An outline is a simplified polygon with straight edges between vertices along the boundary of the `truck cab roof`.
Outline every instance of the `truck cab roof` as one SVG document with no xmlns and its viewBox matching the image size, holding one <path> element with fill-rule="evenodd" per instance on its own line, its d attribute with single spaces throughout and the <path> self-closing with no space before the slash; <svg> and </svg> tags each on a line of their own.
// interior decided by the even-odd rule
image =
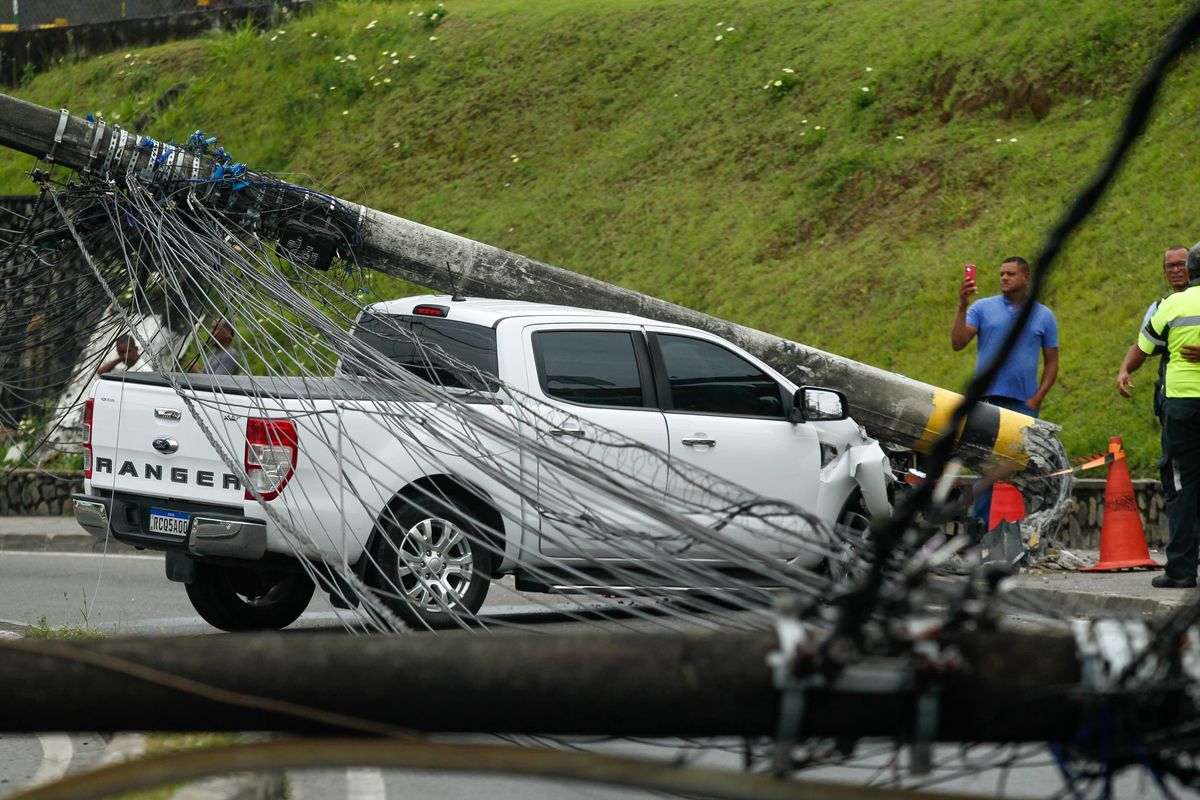
<svg viewBox="0 0 1200 800">
<path fill-rule="evenodd" d="M 502 320 L 518 317 L 561 317 L 565 319 L 578 319 L 601 318 L 608 320 L 635 323 L 648 323 L 652 320 L 620 312 L 605 311 L 525 301 L 471 297 L 456 300 L 450 295 L 421 295 L 376 303 L 369 306 L 367 312 L 386 315 L 420 315 L 417 309 L 422 306 L 430 306 L 442 309 L 444 313 L 430 313 L 429 316 L 439 316 L 465 323 L 494 328 Z"/>
</svg>

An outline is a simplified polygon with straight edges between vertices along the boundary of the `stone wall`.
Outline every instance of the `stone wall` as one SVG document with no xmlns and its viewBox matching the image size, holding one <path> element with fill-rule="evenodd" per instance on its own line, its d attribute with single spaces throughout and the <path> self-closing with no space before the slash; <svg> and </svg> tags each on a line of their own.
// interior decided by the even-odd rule
<svg viewBox="0 0 1200 800">
<path fill-rule="evenodd" d="M 1077 481 L 1073 495 L 1073 508 L 1067 520 L 1067 528 L 1060 536 L 1065 546 L 1070 547 L 1095 549 L 1099 547 L 1101 529 L 1104 513 L 1105 479 L 1082 479 Z M 1133 481 L 1135 496 L 1150 548 L 1162 550 L 1165 546 L 1168 530 L 1161 485 L 1158 480 L 1144 479 Z"/>
<path fill-rule="evenodd" d="M 61 470 L 16 469 L 0 478 L 0 516 L 19 516 L 26 515 L 45 516 L 71 513 L 70 494 L 82 491 L 83 475 L 81 471 Z"/>
</svg>

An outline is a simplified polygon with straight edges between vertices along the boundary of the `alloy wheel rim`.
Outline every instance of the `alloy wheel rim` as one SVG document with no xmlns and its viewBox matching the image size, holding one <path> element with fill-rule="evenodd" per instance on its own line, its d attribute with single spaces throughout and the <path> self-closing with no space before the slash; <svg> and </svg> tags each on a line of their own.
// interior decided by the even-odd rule
<svg viewBox="0 0 1200 800">
<path fill-rule="evenodd" d="M 449 609 L 461 608 L 464 596 L 474 576 L 473 556 L 470 540 L 460 526 L 445 518 L 427 518 L 418 522 L 405 531 L 396 553 L 396 572 L 399 589 L 406 601 L 418 610 L 426 612 L 443 612 Z"/>
</svg>

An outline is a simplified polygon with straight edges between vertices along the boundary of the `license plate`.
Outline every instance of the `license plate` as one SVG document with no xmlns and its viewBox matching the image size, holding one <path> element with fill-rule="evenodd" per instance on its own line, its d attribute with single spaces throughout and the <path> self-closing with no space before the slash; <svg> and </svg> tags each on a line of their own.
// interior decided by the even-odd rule
<svg viewBox="0 0 1200 800">
<path fill-rule="evenodd" d="M 153 533 L 157 533 L 181 537 L 187 537 L 190 515 L 187 513 L 161 509 L 150 508 L 149 531 Z"/>
</svg>

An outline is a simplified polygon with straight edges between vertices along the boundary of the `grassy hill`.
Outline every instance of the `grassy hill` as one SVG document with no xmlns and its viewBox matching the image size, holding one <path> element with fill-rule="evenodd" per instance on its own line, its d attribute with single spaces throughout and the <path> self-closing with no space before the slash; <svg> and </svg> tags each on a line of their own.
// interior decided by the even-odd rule
<svg viewBox="0 0 1200 800">
<path fill-rule="evenodd" d="M 14 93 L 47 106 L 92 112 L 157 138 L 181 140 L 199 127 L 256 169 L 301 173 L 299 180 L 356 201 L 943 386 L 959 390 L 973 370 L 974 352 L 951 353 L 948 337 L 963 260 L 979 263 L 983 293 L 992 293 L 1003 256 L 1032 253 L 1109 145 L 1131 87 L 1185 5 L 1177 0 L 1062 0 L 894 0 L 888 3 L 844 0 L 448 0 L 447 5 L 339 2 L 260 34 L 250 29 L 64 65 Z M 1116 395 L 1113 378 L 1148 302 L 1165 291 L 1160 258 L 1166 245 L 1200 240 L 1191 183 L 1200 172 L 1192 139 L 1200 90 L 1194 56 L 1175 70 L 1149 131 L 1103 205 L 1068 246 L 1047 299 L 1061 323 L 1062 369 L 1043 416 L 1063 425 L 1068 451 L 1077 456 L 1106 449 L 1108 436 L 1123 436 L 1136 471 L 1149 475 L 1159 447 L 1150 409 L 1151 369 L 1144 369 L 1133 403 Z M 0 191 L 29 192 L 27 156 L 0 156 Z"/>
</svg>

